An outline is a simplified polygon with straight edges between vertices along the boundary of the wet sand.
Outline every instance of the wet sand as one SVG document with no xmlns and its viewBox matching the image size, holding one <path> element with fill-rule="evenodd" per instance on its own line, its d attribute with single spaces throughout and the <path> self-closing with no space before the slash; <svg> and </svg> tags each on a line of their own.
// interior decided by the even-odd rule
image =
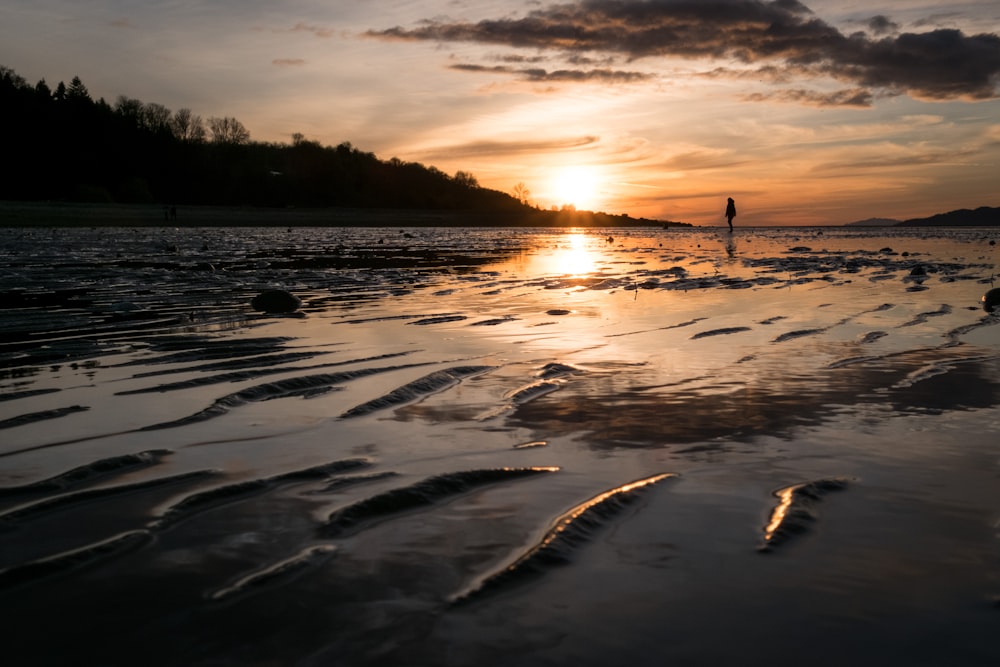
<svg viewBox="0 0 1000 667">
<path fill-rule="evenodd" d="M 984 312 L 978 299 L 996 284 L 996 233 L 991 230 L 723 230 L 221 229 L 10 229 L 0 231 L 0 601 L 8 612 L 5 660 L 12 664 L 317 665 L 770 664 L 776 662 L 982 665 L 1000 660 L 1000 451 L 1000 316 Z M 249 301 L 266 288 L 286 289 L 303 300 L 299 312 L 281 315 L 253 312 Z"/>
</svg>

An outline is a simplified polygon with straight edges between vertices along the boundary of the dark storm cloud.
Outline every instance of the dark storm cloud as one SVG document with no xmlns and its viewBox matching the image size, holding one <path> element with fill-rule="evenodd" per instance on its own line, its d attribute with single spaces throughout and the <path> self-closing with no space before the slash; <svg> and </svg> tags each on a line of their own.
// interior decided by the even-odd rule
<svg viewBox="0 0 1000 667">
<path fill-rule="evenodd" d="M 555 4 L 529 12 L 525 17 L 465 22 L 427 21 L 411 29 L 399 27 L 366 33 L 371 37 L 384 39 L 465 42 L 559 51 L 565 54 L 601 53 L 618 55 L 631 60 L 656 57 L 711 58 L 732 58 L 747 64 L 777 63 L 802 75 L 826 75 L 861 86 L 870 86 L 932 99 L 972 98 L 983 99 L 996 96 L 1000 75 L 1000 36 L 993 34 L 966 35 L 960 31 L 945 29 L 872 38 L 861 32 L 847 35 L 815 16 L 809 8 L 796 0 L 584 0 L 574 3 Z M 887 17 L 876 17 L 868 27 L 875 32 L 889 30 L 893 24 Z"/>
</svg>

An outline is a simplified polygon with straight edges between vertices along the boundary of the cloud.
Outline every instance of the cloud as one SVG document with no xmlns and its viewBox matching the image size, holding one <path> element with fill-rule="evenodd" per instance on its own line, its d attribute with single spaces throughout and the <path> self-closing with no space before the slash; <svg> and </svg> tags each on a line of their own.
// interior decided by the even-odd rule
<svg viewBox="0 0 1000 667">
<path fill-rule="evenodd" d="M 836 161 L 819 164 L 810 170 L 811 173 L 823 173 L 841 171 L 855 173 L 866 170 L 884 170 L 896 168 L 908 168 L 920 165 L 930 165 L 939 166 L 943 164 L 955 165 L 967 163 L 970 158 L 976 157 L 976 151 L 966 149 L 921 151 L 917 150 L 903 150 L 893 146 L 886 146 L 883 154 L 862 157 L 850 160 Z"/>
<path fill-rule="evenodd" d="M 946 29 L 872 37 L 863 32 L 846 35 L 816 16 L 809 8 L 796 0 L 583 0 L 547 6 L 517 18 L 488 19 L 473 23 L 427 20 L 412 28 L 397 27 L 366 32 L 367 36 L 385 40 L 465 42 L 552 51 L 568 56 L 611 54 L 633 60 L 652 58 L 731 59 L 750 65 L 773 65 L 782 67 L 801 77 L 829 77 L 861 87 L 875 87 L 927 99 L 984 99 L 996 97 L 1000 76 L 1000 36 L 993 34 L 967 35 L 958 30 Z M 869 29 L 881 36 L 896 25 L 882 15 L 868 22 Z"/>
<path fill-rule="evenodd" d="M 895 32 L 899 29 L 899 25 L 883 15 L 878 15 L 873 17 L 867 22 L 867 26 L 874 34 L 878 35 Z"/>
<path fill-rule="evenodd" d="M 537 141 L 479 141 L 445 147 L 431 148 L 420 152 L 424 159 L 432 159 L 436 160 L 473 157 L 486 155 L 492 157 L 508 155 L 534 154 L 591 148 L 597 145 L 600 141 L 600 137 L 588 135 L 568 138 Z"/>
<path fill-rule="evenodd" d="M 701 148 L 672 156 L 662 163 L 663 167 L 671 171 L 682 171 L 689 172 L 694 171 L 727 169 L 748 164 L 751 160 L 734 158 L 728 151 L 713 150 Z"/>
<path fill-rule="evenodd" d="M 335 31 L 331 29 L 307 24 L 301 22 L 287 30 L 290 32 L 305 32 L 310 33 L 320 38 L 329 38 L 335 36 Z"/>
<path fill-rule="evenodd" d="M 603 83 L 630 83 L 652 79 L 652 75 L 639 72 L 619 71 L 613 71 L 604 69 L 584 70 L 557 70 L 551 71 L 541 68 L 514 68 L 506 66 L 485 66 L 470 64 L 453 64 L 449 68 L 461 71 L 498 73 L 518 75 L 525 80 L 532 82 L 547 82 L 576 83 L 597 81 Z"/>
<path fill-rule="evenodd" d="M 540 56 L 524 56 L 512 54 L 498 55 L 495 59 L 501 62 L 514 63 L 529 63 L 533 64 L 547 61 L 546 57 Z"/>
<path fill-rule="evenodd" d="M 306 60 L 299 58 L 285 58 L 283 59 L 276 59 L 272 60 L 272 64 L 276 66 L 300 66 L 306 64 Z"/>
<path fill-rule="evenodd" d="M 757 93 L 744 96 L 747 101 L 773 101 L 797 103 L 820 107 L 859 107 L 864 108 L 872 106 L 874 96 L 870 90 L 862 88 L 855 88 L 831 92 L 819 92 L 800 89 L 781 90 L 771 93 Z"/>
<path fill-rule="evenodd" d="M 940 26 L 950 24 L 956 19 L 961 18 L 961 13 L 957 12 L 940 12 L 915 22 L 915 25 L 919 27 L 934 26 Z"/>
</svg>

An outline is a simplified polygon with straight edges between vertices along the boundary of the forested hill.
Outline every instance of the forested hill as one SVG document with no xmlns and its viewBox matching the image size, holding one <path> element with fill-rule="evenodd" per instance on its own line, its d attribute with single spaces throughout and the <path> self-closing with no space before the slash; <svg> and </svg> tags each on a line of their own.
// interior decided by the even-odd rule
<svg viewBox="0 0 1000 667">
<path fill-rule="evenodd" d="M 988 207 L 984 206 L 974 209 L 961 209 L 933 215 L 928 217 L 908 219 L 903 221 L 892 219 L 874 218 L 850 223 L 846 226 L 886 226 L 909 227 L 946 226 L 1000 226 L 1000 207 Z"/>
<path fill-rule="evenodd" d="M 506 193 L 479 187 L 472 175 L 461 172 L 452 177 L 434 168 L 395 160 L 383 161 L 346 143 L 331 148 L 295 135 L 291 144 L 256 143 L 237 118 L 201 118 L 185 108 L 172 112 L 164 106 L 122 96 L 113 104 L 93 99 L 79 77 L 52 90 L 43 79 L 33 86 L 11 70 L 0 66 L 0 106 L 4 111 L 7 133 L 0 175 L 0 198 L 11 200 L 46 200 L 111 203 L 177 203 L 190 205 L 285 206 L 313 207 L 330 206 L 457 209 L 507 211 L 530 208 Z"/>
<path fill-rule="evenodd" d="M 239 120 L 229 117 L 203 119 L 188 109 L 171 110 L 162 105 L 121 96 L 113 103 L 93 99 L 78 76 L 67 86 L 60 82 L 53 90 L 43 79 L 33 86 L 11 69 L 0 66 L 0 104 L 7 129 L 0 169 L 0 200 L 76 202 L 99 204 L 136 204 L 302 208 L 340 207 L 419 210 L 478 211 L 514 215 L 541 212 L 507 193 L 480 187 L 472 174 L 459 171 L 453 177 L 433 167 L 392 159 L 385 161 L 345 143 L 330 148 L 295 134 L 290 144 L 256 143 Z M 623 222 L 628 216 L 607 216 Z"/>
<path fill-rule="evenodd" d="M 983 206 L 976 209 L 962 209 L 934 215 L 926 218 L 909 219 L 899 223 L 897 226 L 906 227 L 939 226 L 1000 226 L 1000 208 Z"/>
</svg>

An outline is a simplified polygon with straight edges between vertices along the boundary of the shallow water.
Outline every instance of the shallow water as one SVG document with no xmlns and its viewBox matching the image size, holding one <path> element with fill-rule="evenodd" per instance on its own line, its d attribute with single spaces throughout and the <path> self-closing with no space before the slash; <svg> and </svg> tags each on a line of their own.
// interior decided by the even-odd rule
<svg viewBox="0 0 1000 667">
<path fill-rule="evenodd" d="M 304 665 L 753 664 L 806 660 L 816 664 L 995 664 L 1000 622 L 1000 316 L 983 312 L 978 299 L 993 286 L 998 259 L 994 230 L 823 229 L 714 230 L 254 229 L 0 229 L 0 604 L 7 610 L 5 660 L 17 664 L 300 664 Z M 294 292 L 304 305 L 292 316 L 255 313 L 249 300 L 274 286 Z"/>
</svg>

